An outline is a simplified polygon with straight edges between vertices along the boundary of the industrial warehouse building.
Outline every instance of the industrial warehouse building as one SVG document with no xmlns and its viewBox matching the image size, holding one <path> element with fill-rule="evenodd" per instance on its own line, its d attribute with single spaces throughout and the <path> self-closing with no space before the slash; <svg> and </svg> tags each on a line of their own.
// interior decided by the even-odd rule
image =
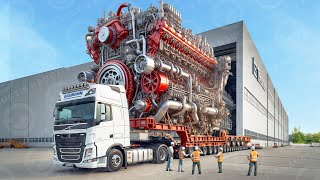
<svg viewBox="0 0 320 180">
<path fill-rule="evenodd" d="M 281 144 L 287 144 L 289 139 L 288 130 L 288 116 L 274 87 L 272 82 L 246 27 L 242 21 L 202 33 L 200 34 L 207 37 L 207 41 L 215 47 L 215 53 L 216 57 L 228 55 L 232 58 L 232 70 L 233 76 L 230 76 L 226 87 L 226 91 L 230 96 L 234 103 L 234 109 L 231 114 L 232 126 L 230 134 L 252 136 L 252 143 L 258 143 L 262 146 L 273 146 L 274 143 Z M 79 71 L 88 70 L 92 62 L 80 65 L 68 68 L 63 68 L 26 77 L 6 82 L 0 83 L 0 142 L 8 141 L 14 139 L 25 143 L 29 146 L 52 146 L 53 122 L 53 112 L 55 103 L 58 97 L 59 91 L 66 85 L 75 82 Z"/>
</svg>

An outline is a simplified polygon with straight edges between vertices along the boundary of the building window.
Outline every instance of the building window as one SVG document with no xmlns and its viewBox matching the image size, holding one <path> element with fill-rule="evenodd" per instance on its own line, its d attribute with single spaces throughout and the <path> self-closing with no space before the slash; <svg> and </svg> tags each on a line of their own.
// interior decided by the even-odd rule
<svg viewBox="0 0 320 180">
<path fill-rule="evenodd" d="M 259 76 L 259 70 L 256 64 L 255 63 L 254 57 L 252 57 L 252 72 L 256 79 L 258 80 Z"/>
</svg>

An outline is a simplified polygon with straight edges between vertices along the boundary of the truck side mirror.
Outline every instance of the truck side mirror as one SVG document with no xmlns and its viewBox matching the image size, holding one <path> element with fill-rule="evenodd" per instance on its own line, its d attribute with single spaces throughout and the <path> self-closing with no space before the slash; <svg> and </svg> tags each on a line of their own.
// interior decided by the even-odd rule
<svg viewBox="0 0 320 180">
<path fill-rule="evenodd" d="M 55 117 L 57 113 L 57 107 L 55 107 L 53 111 L 53 117 Z"/>
</svg>

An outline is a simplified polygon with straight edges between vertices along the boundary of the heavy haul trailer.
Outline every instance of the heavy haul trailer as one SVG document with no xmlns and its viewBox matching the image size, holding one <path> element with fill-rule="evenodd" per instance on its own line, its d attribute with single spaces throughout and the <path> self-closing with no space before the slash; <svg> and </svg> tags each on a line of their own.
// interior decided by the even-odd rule
<svg viewBox="0 0 320 180">
<path fill-rule="evenodd" d="M 217 154 L 219 148 L 222 147 L 224 152 L 229 152 L 242 150 L 247 149 L 247 145 L 251 142 L 251 138 L 248 136 L 236 136 L 228 135 L 227 131 L 219 131 L 217 136 L 195 135 L 191 135 L 188 127 L 184 126 L 180 126 L 167 124 L 163 124 L 155 123 L 153 118 L 141 118 L 137 119 L 130 119 L 130 127 L 133 129 L 153 130 L 165 132 L 175 132 L 179 137 L 179 142 L 175 147 L 176 153 L 181 145 L 187 148 L 187 151 L 192 152 L 195 146 L 197 146 L 201 148 L 203 152 L 203 155 Z M 170 140 L 175 141 L 169 133 Z"/>
</svg>

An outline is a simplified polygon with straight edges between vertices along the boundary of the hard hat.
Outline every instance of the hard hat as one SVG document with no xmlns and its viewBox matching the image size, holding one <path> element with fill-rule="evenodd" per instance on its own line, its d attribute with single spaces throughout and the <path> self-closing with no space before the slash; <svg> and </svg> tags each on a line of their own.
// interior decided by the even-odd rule
<svg viewBox="0 0 320 180">
<path fill-rule="evenodd" d="M 222 147 L 218 148 L 222 151 L 223 151 L 223 148 Z"/>
<path fill-rule="evenodd" d="M 182 146 L 181 149 L 184 150 L 185 150 L 185 147 Z"/>
<path fill-rule="evenodd" d="M 198 150 L 199 149 L 197 145 L 196 147 L 195 145 L 194 150 Z"/>
<path fill-rule="evenodd" d="M 171 141 L 171 145 L 174 145 L 176 143 L 172 142 Z"/>
<path fill-rule="evenodd" d="M 255 146 L 253 146 L 252 145 L 251 150 L 255 150 Z"/>
</svg>

